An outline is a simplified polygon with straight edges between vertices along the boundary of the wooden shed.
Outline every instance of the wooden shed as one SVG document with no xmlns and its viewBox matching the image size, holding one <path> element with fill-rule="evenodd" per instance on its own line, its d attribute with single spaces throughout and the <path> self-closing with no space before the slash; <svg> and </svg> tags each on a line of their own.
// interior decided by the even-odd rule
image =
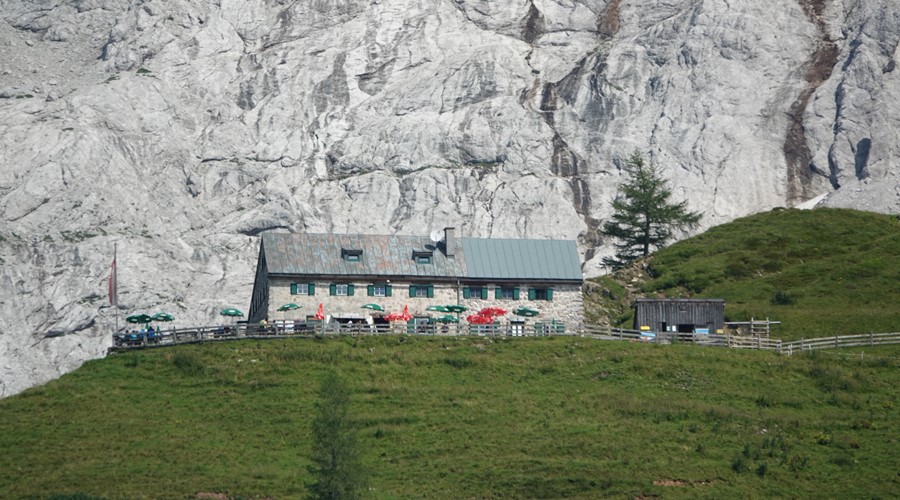
<svg viewBox="0 0 900 500">
<path fill-rule="evenodd" d="M 702 333 L 722 333 L 724 326 L 724 299 L 655 299 L 643 298 L 636 301 L 635 329 L 647 331 L 658 332 Z"/>
</svg>

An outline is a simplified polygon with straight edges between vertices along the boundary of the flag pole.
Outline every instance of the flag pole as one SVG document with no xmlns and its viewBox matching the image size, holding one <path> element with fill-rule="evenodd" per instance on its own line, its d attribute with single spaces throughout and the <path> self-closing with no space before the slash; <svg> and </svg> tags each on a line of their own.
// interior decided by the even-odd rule
<svg viewBox="0 0 900 500">
<path fill-rule="evenodd" d="M 114 335 L 118 334 L 119 318 L 118 296 L 117 275 L 117 243 L 114 243 L 114 254 L 109 281 L 109 299 L 110 303 L 115 309 L 115 328 Z"/>
</svg>

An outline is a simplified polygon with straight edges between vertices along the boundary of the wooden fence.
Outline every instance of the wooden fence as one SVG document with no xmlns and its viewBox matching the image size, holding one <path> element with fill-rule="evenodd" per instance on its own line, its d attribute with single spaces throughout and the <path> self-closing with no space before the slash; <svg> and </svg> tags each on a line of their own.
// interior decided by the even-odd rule
<svg viewBox="0 0 900 500">
<path fill-rule="evenodd" d="M 900 332 L 893 333 L 874 333 L 859 335 L 852 335 L 828 337 L 809 339 L 802 339 L 798 341 L 788 342 L 783 343 L 781 352 L 789 355 L 796 351 L 797 352 L 848 347 L 856 347 L 881 345 L 900 344 Z"/>
<path fill-rule="evenodd" d="M 478 325 L 462 324 L 417 324 L 395 323 L 388 325 L 346 324 L 325 324 L 321 322 L 309 322 L 297 325 L 264 327 L 244 324 L 226 326 L 196 327 L 164 330 L 150 334 L 130 333 L 114 335 L 110 352 L 139 348 L 240 339 L 273 339 L 289 337 L 306 337 L 344 335 L 374 335 L 397 334 L 432 336 L 478 336 L 501 337 L 536 336 L 582 336 L 602 340 L 621 340 L 662 344 L 681 343 L 728 348 L 769 350 L 789 355 L 798 352 L 835 348 L 900 344 L 900 333 L 876 333 L 807 339 L 790 342 L 758 336 L 660 332 L 655 333 L 590 325 L 568 328 L 563 323 L 551 322 L 547 323 Z"/>
</svg>

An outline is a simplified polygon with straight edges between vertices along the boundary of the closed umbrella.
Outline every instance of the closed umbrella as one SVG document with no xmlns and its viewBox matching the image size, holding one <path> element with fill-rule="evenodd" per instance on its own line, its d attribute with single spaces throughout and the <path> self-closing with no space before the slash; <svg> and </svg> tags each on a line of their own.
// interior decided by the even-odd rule
<svg viewBox="0 0 900 500">
<path fill-rule="evenodd" d="M 321 302 L 318 307 L 317 311 L 315 315 L 315 319 L 322 321 L 324 321 L 325 317 L 323 304 Z"/>
</svg>

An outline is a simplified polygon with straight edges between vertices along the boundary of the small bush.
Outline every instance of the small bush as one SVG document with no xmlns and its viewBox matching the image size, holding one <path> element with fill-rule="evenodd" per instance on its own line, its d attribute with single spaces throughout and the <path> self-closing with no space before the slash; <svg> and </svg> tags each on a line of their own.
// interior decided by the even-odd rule
<svg viewBox="0 0 900 500">
<path fill-rule="evenodd" d="M 842 453 L 831 458 L 830 462 L 841 467 L 851 467 L 853 464 L 853 458 L 848 454 Z"/>
<path fill-rule="evenodd" d="M 772 305 L 791 305 L 795 303 L 795 299 L 789 292 L 778 289 L 777 288 L 770 301 Z"/>
<path fill-rule="evenodd" d="M 126 367 L 133 368 L 137 367 L 139 363 L 139 359 L 140 359 L 137 353 L 131 353 L 129 357 L 126 359 L 125 364 Z"/>
<path fill-rule="evenodd" d="M 152 73 L 151 71 L 145 68 L 142 67 L 138 69 L 136 73 L 139 74 L 148 74 Z"/>
<path fill-rule="evenodd" d="M 795 455 L 789 459 L 787 463 L 789 468 L 793 472 L 798 472 L 804 469 L 807 465 L 809 460 L 807 456 L 801 455 Z"/>
<path fill-rule="evenodd" d="M 201 360 L 197 356 L 189 352 L 179 351 L 175 353 L 172 359 L 173 365 L 179 370 L 188 374 L 199 374 L 203 372 L 205 368 Z"/>
<path fill-rule="evenodd" d="M 443 363 L 454 368 L 461 369 L 470 367 L 474 365 L 474 363 L 472 360 L 464 358 L 444 358 Z"/>
<path fill-rule="evenodd" d="M 756 472 L 760 477 L 764 477 L 766 475 L 767 471 L 767 463 L 765 462 L 761 462 L 763 463 L 759 463 L 757 467 Z"/>
</svg>

